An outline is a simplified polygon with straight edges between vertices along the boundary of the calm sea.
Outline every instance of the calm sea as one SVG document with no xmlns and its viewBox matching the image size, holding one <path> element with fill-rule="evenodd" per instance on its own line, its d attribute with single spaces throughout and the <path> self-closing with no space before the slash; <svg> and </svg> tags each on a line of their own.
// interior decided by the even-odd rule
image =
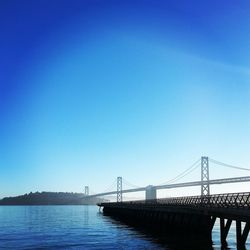
<svg viewBox="0 0 250 250">
<path fill-rule="evenodd" d="M 183 242 L 158 239 L 141 230 L 136 229 L 103 215 L 96 206 L 0 206 L 0 249 L 93 249 L 167 249 L 171 250 L 176 249 L 192 250 L 193 246 L 183 244 Z M 216 224 L 213 234 L 214 245 L 206 247 L 201 245 L 195 249 L 221 249 L 220 245 L 219 236 L 218 224 Z M 235 233 L 233 228 L 229 233 L 228 242 L 228 249 L 236 249 L 235 240 Z M 246 249 L 250 249 L 250 244 L 248 244 Z"/>
</svg>

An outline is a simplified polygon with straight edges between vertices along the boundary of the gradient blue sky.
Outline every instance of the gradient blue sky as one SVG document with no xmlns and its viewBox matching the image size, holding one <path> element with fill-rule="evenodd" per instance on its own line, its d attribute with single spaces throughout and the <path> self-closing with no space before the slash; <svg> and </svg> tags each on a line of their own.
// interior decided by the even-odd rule
<svg viewBox="0 0 250 250">
<path fill-rule="evenodd" d="M 161 183 L 176 176 L 201 156 L 206 155 L 225 162 L 244 167 L 249 167 L 250 111 L 250 6 L 249 0 L 205 1 L 154 1 L 146 0 L 142 1 L 66 0 L 55 1 L 9 0 L 0 0 L 0 197 L 21 194 L 32 191 L 66 191 L 81 192 L 86 184 L 96 192 L 103 190 L 113 182 L 117 176 L 122 176 L 131 182 L 141 186 Z M 248 175 L 249 173 L 225 169 L 211 165 L 210 173 L 212 178 Z M 199 169 L 182 181 L 200 180 Z M 236 188 L 249 190 L 250 184 L 242 184 Z M 236 186 L 231 185 L 224 188 L 225 191 L 234 191 Z M 213 192 L 222 191 L 221 186 Z"/>
</svg>

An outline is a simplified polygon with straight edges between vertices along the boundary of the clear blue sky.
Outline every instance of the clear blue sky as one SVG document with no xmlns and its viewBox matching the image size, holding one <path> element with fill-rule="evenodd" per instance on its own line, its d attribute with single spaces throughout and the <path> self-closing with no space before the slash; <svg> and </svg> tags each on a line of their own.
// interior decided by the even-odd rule
<svg viewBox="0 0 250 250">
<path fill-rule="evenodd" d="M 0 0 L 0 197 L 21 194 L 32 191 L 66 191 L 81 192 L 86 184 L 90 186 L 90 191 L 101 191 L 111 184 L 117 176 L 121 176 L 133 183 L 142 186 L 161 183 L 176 176 L 203 155 L 243 167 L 249 167 L 250 119 L 250 2 L 246 0 L 209 1 L 129 0 L 125 1 L 83 0 L 38 1 L 26 0 Z M 250 175 L 248 173 L 211 166 L 211 178 Z M 184 180 L 200 180 L 199 169 Z M 249 190 L 250 185 L 245 183 L 242 187 Z M 227 190 L 234 191 L 231 185 Z"/>
</svg>

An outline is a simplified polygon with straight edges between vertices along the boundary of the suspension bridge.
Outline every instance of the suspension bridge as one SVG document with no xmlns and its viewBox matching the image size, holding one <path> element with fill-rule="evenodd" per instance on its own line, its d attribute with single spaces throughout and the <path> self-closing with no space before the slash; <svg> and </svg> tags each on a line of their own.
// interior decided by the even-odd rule
<svg viewBox="0 0 250 250">
<path fill-rule="evenodd" d="M 207 157 L 202 157 L 180 174 L 166 183 L 159 185 L 150 185 L 142 187 L 135 187 L 128 189 L 123 189 L 123 177 L 117 177 L 116 190 L 102 192 L 95 194 L 89 194 L 89 187 L 85 185 L 85 198 L 98 197 L 116 194 L 117 202 L 102 203 L 97 205 L 103 208 L 104 213 L 112 215 L 118 216 L 122 219 L 128 220 L 132 220 L 139 224 L 149 225 L 166 231 L 175 229 L 178 233 L 183 230 L 195 235 L 198 234 L 203 236 L 210 241 L 212 241 L 212 230 L 216 219 L 220 219 L 220 230 L 221 244 L 225 245 L 229 230 L 233 221 L 235 221 L 236 229 L 236 241 L 238 247 L 243 247 L 246 243 L 250 229 L 250 192 L 238 193 L 218 194 L 214 195 L 210 193 L 210 186 L 216 184 L 241 183 L 250 181 L 250 176 L 245 176 L 229 178 L 213 179 L 209 179 L 209 165 L 210 163 L 229 168 L 233 168 L 239 170 L 250 171 L 250 169 L 227 164 Z M 193 186 L 201 186 L 201 192 L 199 196 L 191 196 L 162 199 L 157 199 L 157 190 L 185 187 L 191 187 Z M 123 201 L 123 194 L 141 191 L 145 192 L 145 200 L 135 201 Z M 196 181 L 175 183 L 198 168 L 201 170 L 201 179 Z"/>
<path fill-rule="evenodd" d="M 114 183 L 107 188 L 104 192 L 90 194 L 89 190 L 89 186 L 85 186 L 85 197 L 91 198 L 94 197 L 99 197 L 111 195 L 116 195 L 118 203 L 123 201 L 123 194 L 127 193 L 140 192 L 145 192 L 145 199 L 149 199 L 151 200 L 157 198 L 157 190 L 179 188 L 184 187 L 201 186 L 201 196 L 210 195 L 210 185 L 226 184 L 235 183 L 250 182 L 250 176 L 245 176 L 229 178 L 212 179 L 211 181 L 209 178 L 209 163 L 217 164 L 215 165 L 220 166 L 246 171 L 250 171 L 250 169 L 231 165 L 206 157 L 202 157 L 194 162 L 191 166 L 181 173 L 174 178 L 168 181 L 163 184 L 157 185 L 150 185 L 142 187 L 132 184 L 126 180 L 121 177 L 117 177 L 116 183 Z M 191 173 L 198 168 L 202 169 L 201 170 L 201 180 L 194 181 L 188 182 L 175 183 L 179 180 Z M 131 186 L 134 188 L 123 189 L 123 183 L 127 184 L 127 186 Z M 108 191 L 111 189 L 116 187 L 116 190 Z"/>
</svg>

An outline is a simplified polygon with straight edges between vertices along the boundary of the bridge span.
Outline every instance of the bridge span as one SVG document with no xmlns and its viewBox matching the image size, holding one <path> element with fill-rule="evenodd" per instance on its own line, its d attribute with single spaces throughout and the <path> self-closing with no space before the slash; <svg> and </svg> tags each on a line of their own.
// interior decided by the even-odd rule
<svg viewBox="0 0 250 250">
<path fill-rule="evenodd" d="M 192 182 L 188 182 L 171 184 L 162 185 L 150 186 L 136 188 L 128 189 L 124 189 L 122 190 L 122 194 L 127 193 L 138 192 L 145 191 L 149 188 L 147 187 L 155 188 L 156 190 L 165 189 L 169 189 L 185 187 L 197 186 L 201 186 L 202 185 L 202 181 L 196 181 Z M 246 182 L 250 182 L 250 176 L 243 176 L 241 177 L 225 178 L 219 179 L 209 180 L 208 184 L 211 185 L 225 184 L 232 183 Z M 117 194 L 117 190 L 114 191 L 106 192 L 95 194 L 88 195 L 89 198 L 93 197 L 104 196 L 110 195 Z"/>
<path fill-rule="evenodd" d="M 191 167 L 191 168 L 184 171 L 185 175 L 196 168 L 200 167 L 201 171 L 201 180 L 197 181 L 186 182 L 169 184 L 159 185 L 150 185 L 142 187 L 138 187 L 127 189 L 123 189 L 123 181 L 122 177 L 117 177 L 116 190 L 102 192 L 95 194 L 89 194 L 89 187 L 85 185 L 85 197 L 91 198 L 94 197 L 112 195 L 117 194 L 117 202 L 121 202 L 123 199 L 123 194 L 125 193 L 140 192 L 145 191 L 145 199 L 157 199 L 157 190 L 166 189 L 181 188 L 186 187 L 201 186 L 201 195 L 203 196 L 210 195 L 210 185 L 226 184 L 231 183 L 237 183 L 250 182 L 250 176 L 245 176 L 229 178 L 214 179 L 212 180 L 209 179 L 209 163 L 210 161 L 216 164 L 238 169 L 250 171 L 250 169 L 242 168 L 230 165 L 216 161 L 207 157 L 201 157 L 201 159 L 195 162 Z M 176 181 L 176 178 L 172 179 Z"/>
</svg>

